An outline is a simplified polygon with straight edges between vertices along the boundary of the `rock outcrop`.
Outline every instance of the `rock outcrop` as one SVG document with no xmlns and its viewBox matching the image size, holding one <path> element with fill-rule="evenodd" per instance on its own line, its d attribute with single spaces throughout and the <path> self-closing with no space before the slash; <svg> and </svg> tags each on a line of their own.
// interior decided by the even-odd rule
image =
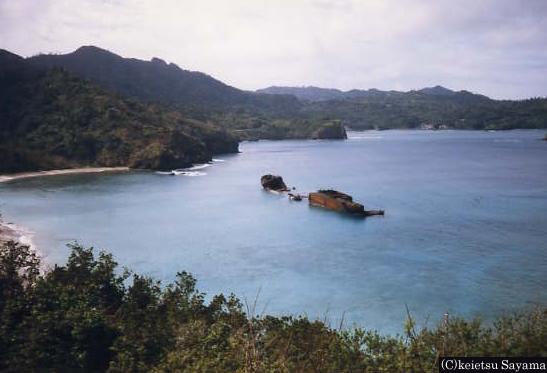
<svg viewBox="0 0 547 373">
<path fill-rule="evenodd" d="M 329 121 L 331 122 L 324 123 L 316 130 L 311 135 L 312 139 L 347 139 L 347 134 L 345 129 L 343 125 L 340 121 Z"/>
<path fill-rule="evenodd" d="M 267 175 L 263 175 L 261 178 L 261 183 L 264 189 L 281 192 L 282 191 L 288 191 L 288 189 L 281 176 L 280 176 L 268 174 Z"/>
</svg>

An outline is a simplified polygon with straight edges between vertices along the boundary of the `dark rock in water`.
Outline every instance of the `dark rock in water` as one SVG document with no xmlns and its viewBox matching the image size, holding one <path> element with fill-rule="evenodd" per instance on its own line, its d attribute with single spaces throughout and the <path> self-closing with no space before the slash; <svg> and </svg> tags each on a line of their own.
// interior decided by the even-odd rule
<svg viewBox="0 0 547 373">
<path fill-rule="evenodd" d="M 261 183 L 264 189 L 266 189 L 276 191 L 287 191 L 288 189 L 281 176 L 280 176 L 268 174 L 267 175 L 263 175 L 261 178 Z"/>
</svg>

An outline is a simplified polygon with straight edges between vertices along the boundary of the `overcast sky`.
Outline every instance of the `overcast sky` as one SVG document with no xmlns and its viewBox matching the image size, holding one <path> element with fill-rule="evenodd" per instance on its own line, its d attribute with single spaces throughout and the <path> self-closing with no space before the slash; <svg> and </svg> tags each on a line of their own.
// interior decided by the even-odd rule
<svg viewBox="0 0 547 373">
<path fill-rule="evenodd" d="M 273 85 L 311 85 L 343 89 L 370 88 L 407 90 L 440 84 L 456 90 L 465 89 L 497 98 L 523 98 L 547 95 L 547 0 L 445 0 L 399 0 L 354 0 L 230 0 L 222 1 L 200 0 L 0 0 L 0 47 L 24 56 L 42 53 L 68 53 L 83 45 L 96 45 L 126 57 L 146 59 L 156 56 L 187 69 L 205 72 L 231 85 L 244 89 L 255 89 Z"/>
</svg>

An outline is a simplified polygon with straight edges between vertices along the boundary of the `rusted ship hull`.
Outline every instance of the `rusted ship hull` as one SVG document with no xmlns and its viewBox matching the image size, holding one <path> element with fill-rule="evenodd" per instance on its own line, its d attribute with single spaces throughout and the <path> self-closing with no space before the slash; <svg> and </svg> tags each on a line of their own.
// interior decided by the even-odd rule
<svg viewBox="0 0 547 373">
<path fill-rule="evenodd" d="M 324 208 L 335 211 L 349 214 L 357 216 L 385 215 L 383 210 L 365 210 L 363 205 L 352 201 L 352 197 L 346 194 L 332 190 L 325 190 L 311 193 L 310 192 L 308 197 L 310 205 Z"/>
</svg>

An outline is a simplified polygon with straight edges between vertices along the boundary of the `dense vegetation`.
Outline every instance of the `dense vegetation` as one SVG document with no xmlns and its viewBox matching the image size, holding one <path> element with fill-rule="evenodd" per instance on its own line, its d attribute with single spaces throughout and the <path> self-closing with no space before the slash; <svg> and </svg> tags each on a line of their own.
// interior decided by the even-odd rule
<svg viewBox="0 0 547 373">
<path fill-rule="evenodd" d="M 0 172 L 85 166 L 127 166 L 137 168 L 170 169 L 189 166 L 193 163 L 210 161 L 212 154 L 236 152 L 238 147 L 236 138 L 212 123 L 188 118 L 176 111 L 168 110 L 158 105 L 146 104 L 111 93 L 93 84 L 75 77 L 63 70 L 36 68 L 17 56 L 0 52 L 0 150 L 2 154 Z"/>
<path fill-rule="evenodd" d="M 123 58 L 112 53 L 95 47 L 83 47 L 72 53 L 65 55 L 43 55 L 25 59 L 6 51 L 0 50 L 0 151 L 3 161 L 0 165 L 0 172 L 8 172 L 84 166 L 126 166 L 137 168 L 170 169 L 185 167 L 193 163 L 208 161 L 214 153 L 236 152 L 238 140 L 300 138 L 346 138 L 345 130 L 340 122 L 318 116 L 312 119 L 295 116 L 301 105 L 294 96 L 259 94 L 238 90 L 202 73 L 187 71 L 158 59 L 147 61 Z"/>
<path fill-rule="evenodd" d="M 442 87 L 436 87 L 407 92 L 368 90 L 343 91 L 313 87 L 272 87 L 258 92 L 247 92 L 227 85 L 205 74 L 185 70 L 156 58 L 149 61 L 125 58 L 96 47 L 82 47 L 72 53 L 61 55 L 41 55 L 25 59 L 0 49 L 0 151 L 3 161 L 0 165 L 0 172 L 4 172 L 84 166 L 126 166 L 138 168 L 171 169 L 209 160 L 213 154 L 237 151 L 237 140 L 304 138 L 321 139 L 345 139 L 345 126 L 355 129 L 421 128 L 493 129 L 547 128 L 547 99 L 534 99 L 518 101 L 499 101 L 465 91 L 455 92 Z"/>
<path fill-rule="evenodd" d="M 302 105 L 293 95 L 265 94 L 244 91 L 227 85 L 205 74 L 181 69 L 176 65 L 154 57 L 151 61 L 124 58 L 106 50 L 92 46 L 80 47 L 76 52 L 60 55 L 40 55 L 27 59 L 30 63 L 36 66 L 49 68 L 60 67 L 82 78 L 87 79 L 119 94 L 146 102 L 160 103 L 181 112 L 186 116 L 204 121 L 211 121 L 234 133 L 240 140 L 261 139 L 312 138 L 321 138 L 328 134 L 333 138 L 345 138 L 344 128 L 340 123 L 317 116 L 308 118 L 299 116 Z M 334 132 L 332 127 L 338 127 Z"/>
<path fill-rule="evenodd" d="M 275 118 L 259 113 L 251 113 L 243 111 L 239 111 L 236 113 L 214 113 L 213 120 L 241 140 L 253 140 L 266 139 L 270 140 L 293 139 L 347 139 L 346 130 L 341 121 L 323 117 L 312 119 L 296 116 L 289 118 L 279 116 Z"/>
<path fill-rule="evenodd" d="M 197 290 L 195 278 L 185 272 L 178 273 L 175 283 L 164 286 L 154 279 L 127 271 L 120 271 L 112 256 L 103 252 L 95 255 L 93 250 L 74 245 L 66 265 L 57 266 L 40 275 L 40 260 L 28 247 L 9 242 L 0 247 L 0 371 L 23 371 L 202 372 L 435 372 L 438 356 L 547 356 L 547 308 L 538 308 L 498 319 L 493 325 L 487 326 L 477 319 L 469 321 L 457 318 L 445 319 L 437 328 L 417 330 L 414 321 L 409 317 L 401 336 L 387 336 L 361 329 L 337 330 L 319 321 L 313 321 L 303 317 L 278 317 L 256 314 L 253 304 L 246 307 L 234 296 L 216 295 L 207 303 L 205 295 Z"/>
<path fill-rule="evenodd" d="M 203 73 L 199 72 L 184 70 L 172 63 L 168 64 L 159 58 L 154 58 L 150 61 L 128 58 L 124 58 L 109 51 L 93 46 L 84 46 L 71 53 L 60 55 L 39 55 L 26 60 L 33 65 L 47 68 L 60 67 L 78 76 L 94 82 L 125 96 L 137 98 L 146 101 L 153 101 L 183 107 L 190 107 L 203 109 L 207 111 L 243 107 L 267 110 L 296 111 L 300 104 L 294 96 L 286 95 L 278 95 L 258 94 L 241 90 L 227 85 Z"/>
<path fill-rule="evenodd" d="M 343 124 L 354 129 L 421 128 L 492 129 L 547 128 L 547 98 L 537 98 L 517 101 L 503 100 L 493 100 L 485 96 L 465 91 L 457 92 L 438 86 L 409 92 L 371 90 L 355 90 L 344 92 L 336 90 L 313 87 L 271 87 L 260 91 L 275 94 L 294 94 L 307 103 L 302 107 L 300 115 L 310 118 L 319 118 L 330 117 L 342 120 Z"/>
</svg>

